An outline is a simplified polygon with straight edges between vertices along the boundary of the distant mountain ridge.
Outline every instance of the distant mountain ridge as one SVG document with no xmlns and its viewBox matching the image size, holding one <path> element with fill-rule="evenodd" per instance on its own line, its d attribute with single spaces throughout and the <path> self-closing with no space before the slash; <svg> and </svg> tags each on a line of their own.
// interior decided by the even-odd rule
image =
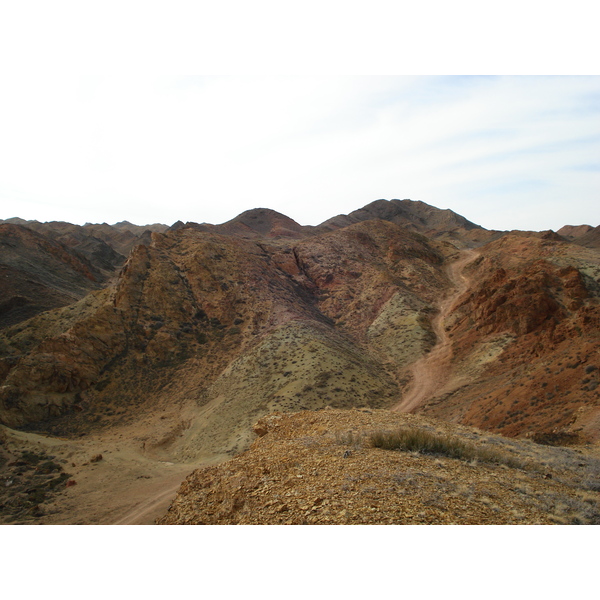
<svg viewBox="0 0 600 600">
<path fill-rule="evenodd" d="M 588 233 L 594 229 L 592 226 L 586 224 L 574 226 L 572 225 L 566 225 L 561 228 L 556 232 L 563 237 L 570 240 L 574 240 Z"/>
<path fill-rule="evenodd" d="M 287 216 L 268 208 L 256 208 L 245 211 L 223 224 L 196 223 L 179 221 L 170 226 L 158 223 L 139 226 L 125 220 L 111 225 L 86 223 L 82 226 L 60 221 L 42 222 L 15 217 L 0 221 L 6 227 L 23 227 L 44 237 L 49 242 L 61 245 L 63 254 L 74 264 L 83 261 L 89 268 L 96 285 L 102 286 L 122 267 L 133 248 L 138 244 L 151 245 L 153 235 L 185 229 L 249 239 L 304 239 L 346 228 L 359 223 L 381 220 L 400 226 L 404 229 L 432 238 L 444 239 L 459 247 L 484 244 L 502 236 L 505 232 L 489 231 L 449 209 L 439 209 L 420 201 L 378 199 L 351 213 L 335 216 L 316 226 L 303 226 Z M 16 323 L 19 319 L 29 318 L 41 310 L 64 305 L 78 290 L 89 290 L 89 281 L 73 288 L 71 295 L 65 296 L 61 290 L 40 280 L 40 272 L 25 262 L 21 262 L 21 273 L 15 278 L 21 281 L 18 293 L 0 285 L 4 298 L 0 305 L 0 324 Z M 593 248 L 600 246 L 600 227 L 582 226 L 563 226 L 556 239 L 567 239 L 580 245 Z M 51 305 L 39 301 L 40 289 L 54 299 Z M 0 267 L 9 268 L 4 250 L 0 246 Z M 60 280 L 60 268 L 51 260 L 55 274 L 55 283 Z M 52 247 L 37 243 L 37 252 L 46 252 Z M 26 245 L 26 236 L 13 237 Z M 39 253 L 36 262 L 43 265 L 45 260 Z M 22 253 L 31 252 L 23 247 Z"/>
<path fill-rule="evenodd" d="M 269 208 L 257 208 L 248 210 L 222 224 L 216 225 L 205 223 L 200 224 L 192 222 L 185 223 L 178 221 L 170 229 L 192 228 L 201 231 L 208 231 L 230 235 L 248 236 L 285 237 L 293 238 L 319 234 L 338 229 L 357 223 L 372 220 L 383 220 L 402 226 L 408 230 L 427 235 L 438 236 L 475 230 L 482 232 L 488 231 L 449 209 L 439 209 L 420 201 L 404 200 L 388 200 L 380 199 L 348 214 L 337 215 L 316 226 L 303 226 L 285 215 Z"/>
<path fill-rule="evenodd" d="M 380 219 L 392 222 L 422 233 L 435 233 L 449 232 L 460 228 L 465 230 L 484 229 L 449 209 L 439 209 L 420 201 L 413 201 L 408 199 L 402 200 L 395 199 L 389 200 L 380 199 L 346 215 L 339 215 L 327 220 L 316 228 L 319 232 L 344 227 L 353 223 L 374 219 Z"/>
<path fill-rule="evenodd" d="M 208 231 L 229 235 L 251 236 L 258 235 L 270 237 L 293 237 L 316 234 L 342 228 L 352 224 L 368 220 L 380 219 L 394 223 L 416 232 L 435 236 L 459 232 L 490 231 L 449 209 L 440 209 L 421 201 L 415 201 L 408 199 L 379 199 L 349 213 L 336 215 L 315 226 L 311 225 L 301 225 L 289 217 L 275 210 L 268 208 L 255 208 L 247 210 L 226 222 L 219 224 L 176 221 L 171 225 L 156 223 L 144 225 L 137 225 L 125 220 L 112 224 L 101 224 L 87 223 L 83 226 L 62 222 L 42 222 L 15 217 L 4 220 L 0 219 L 0 223 L 9 223 L 22 225 L 40 231 L 54 230 L 59 226 L 75 228 L 83 227 L 97 236 L 99 231 L 104 231 L 104 238 L 109 235 L 115 236 L 115 230 L 133 236 L 137 240 L 144 235 L 149 239 L 149 233 L 154 232 L 162 233 L 183 228 L 191 228 L 201 231 Z M 565 225 L 555 233 L 571 241 L 584 239 L 589 233 L 589 239 L 594 239 L 599 226 L 584 225 Z M 129 244 L 121 242 L 121 250 Z M 129 237 L 130 246 L 127 251 L 131 249 L 132 237 Z"/>
</svg>

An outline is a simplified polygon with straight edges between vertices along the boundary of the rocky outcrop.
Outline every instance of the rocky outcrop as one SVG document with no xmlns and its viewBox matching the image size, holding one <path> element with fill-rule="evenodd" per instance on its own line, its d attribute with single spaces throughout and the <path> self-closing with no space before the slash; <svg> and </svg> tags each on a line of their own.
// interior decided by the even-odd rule
<svg viewBox="0 0 600 600">
<path fill-rule="evenodd" d="M 446 323 L 453 347 L 454 384 L 420 409 L 425 413 L 500 432 L 505 435 L 563 434 L 579 440 L 594 440 L 600 436 L 597 420 L 600 397 L 594 377 L 596 365 L 595 357 L 600 353 L 600 295 L 598 291 L 599 268 L 598 257 L 567 242 L 536 235 L 519 234 L 507 236 L 480 249 L 481 255 L 470 269 L 471 286 L 458 302 Z"/>
<path fill-rule="evenodd" d="M 600 523 L 600 508 L 589 473 L 594 471 L 595 461 L 571 450 L 547 448 L 527 441 L 517 442 L 472 429 L 413 415 L 403 415 L 380 410 L 326 410 L 316 412 L 274 413 L 258 421 L 254 426 L 255 440 L 249 451 L 220 465 L 197 469 L 187 477 L 165 515 L 157 520 L 158 524 L 439 524 L 513 524 Z M 381 449 L 371 446 L 370 435 L 393 430 L 410 428 L 470 444 L 489 453 L 490 460 L 468 461 L 436 454 Z"/>
<path fill-rule="evenodd" d="M 553 328 L 567 317 L 569 313 L 583 306 L 583 301 L 590 296 L 581 274 L 574 266 L 559 268 L 546 261 L 536 261 L 522 270 L 512 270 L 508 272 L 502 268 L 497 269 L 491 276 L 478 283 L 475 290 L 456 307 L 455 330 L 475 329 L 482 335 L 494 333 L 508 332 L 520 336 L 528 334 L 542 327 Z"/>
</svg>

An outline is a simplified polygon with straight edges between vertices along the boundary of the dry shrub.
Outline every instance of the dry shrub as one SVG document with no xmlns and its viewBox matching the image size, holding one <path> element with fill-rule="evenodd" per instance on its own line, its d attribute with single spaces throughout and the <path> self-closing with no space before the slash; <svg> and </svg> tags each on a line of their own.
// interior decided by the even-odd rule
<svg viewBox="0 0 600 600">
<path fill-rule="evenodd" d="M 367 437 L 371 446 L 388 450 L 414 451 L 424 454 L 440 455 L 467 461 L 474 460 L 502 464 L 515 468 L 520 468 L 524 466 L 522 462 L 490 448 L 477 447 L 456 437 L 414 428 L 403 428 L 392 431 L 378 430 L 373 432 Z"/>
</svg>

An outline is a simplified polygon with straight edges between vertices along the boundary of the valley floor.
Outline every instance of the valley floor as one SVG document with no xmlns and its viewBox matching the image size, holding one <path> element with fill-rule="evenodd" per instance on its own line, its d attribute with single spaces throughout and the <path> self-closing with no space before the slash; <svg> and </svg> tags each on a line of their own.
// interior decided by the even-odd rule
<svg viewBox="0 0 600 600">
<path fill-rule="evenodd" d="M 135 440 L 134 428 L 114 430 L 108 433 L 91 435 L 77 440 L 68 440 L 12 430 L 2 427 L 0 432 L 5 450 L 0 469 L 0 523 L 11 524 L 151 524 L 166 511 L 184 478 L 202 462 L 177 464 L 145 452 Z M 206 464 L 222 461 L 224 457 L 215 457 Z"/>
<path fill-rule="evenodd" d="M 122 427 L 71 441 L 0 428 L 4 451 L 0 471 L 0 522 L 7 524 L 285 524 L 600 524 L 600 447 L 591 444 L 572 448 L 544 446 L 528 440 L 511 439 L 479 430 L 417 415 L 370 409 L 326 410 L 268 414 L 255 424 L 255 441 L 249 450 L 237 456 L 214 456 L 209 460 L 181 463 L 170 462 L 167 456 L 148 452 L 136 438 L 134 426 Z M 471 457 L 456 458 L 372 447 L 370 440 L 372 432 L 393 430 L 410 427 L 461 441 L 484 453 L 483 458 Z M 489 451 L 497 458 L 490 461 L 484 457 Z"/>
</svg>

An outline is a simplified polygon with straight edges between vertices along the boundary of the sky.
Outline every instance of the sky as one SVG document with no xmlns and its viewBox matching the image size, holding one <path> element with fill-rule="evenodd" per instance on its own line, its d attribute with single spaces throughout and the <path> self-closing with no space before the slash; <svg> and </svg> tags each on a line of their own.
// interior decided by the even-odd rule
<svg viewBox="0 0 600 600">
<path fill-rule="evenodd" d="M 370 2 L 372 17 L 327 1 L 319 3 L 320 19 L 282 8 L 282 3 L 153 3 L 125 2 L 88 3 L 59 1 L 51 3 L 3 3 L 0 8 L 0 220 L 16 216 L 39 221 L 165 223 L 180 221 L 222 223 L 251 208 L 264 207 L 276 210 L 305 225 L 313 225 L 381 198 L 420 200 L 439 208 L 448 208 L 489 229 L 557 229 L 566 224 L 600 224 L 600 76 L 586 69 L 594 21 L 579 18 L 577 31 L 569 33 L 569 19 L 562 14 L 535 16 L 542 40 L 537 44 L 507 16 L 495 15 L 499 28 L 479 30 L 469 38 L 478 45 L 456 43 L 462 31 L 445 32 L 446 7 L 431 16 L 429 4 L 406 17 L 413 23 L 426 24 L 428 34 L 419 36 L 384 17 L 385 2 Z M 548 55 L 545 60 L 530 59 L 518 49 L 534 47 Z M 574 62 L 564 62 L 566 42 L 575 52 Z M 560 24 L 565 34 L 559 40 L 549 25 Z M 267 20 L 259 27 L 247 26 L 262 16 Z M 479 4 L 466 3 L 475 19 Z"/>
</svg>

